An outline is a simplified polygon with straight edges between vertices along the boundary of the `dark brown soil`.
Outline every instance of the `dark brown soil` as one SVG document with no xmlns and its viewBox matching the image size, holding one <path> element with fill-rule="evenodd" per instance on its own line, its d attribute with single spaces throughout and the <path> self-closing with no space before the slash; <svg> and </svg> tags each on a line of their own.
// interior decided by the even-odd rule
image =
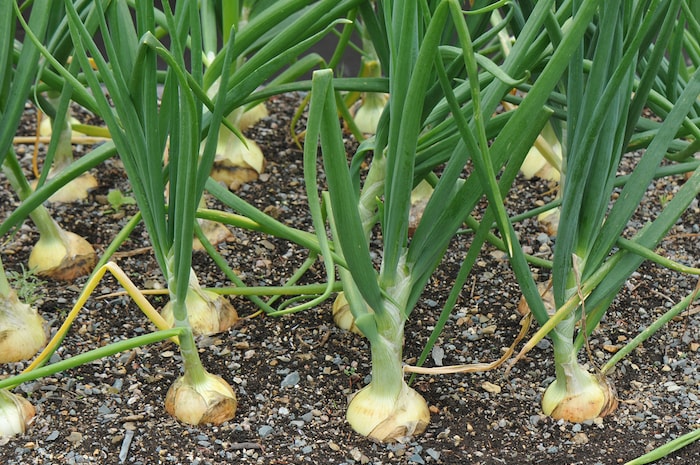
<svg viewBox="0 0 700 465">
<path fill-rule="evenodd" d="M 255 316 L 257 308 L 243 297 L 231 298 L 242 318 L 238 325 L 225 333 L 199 339 L 201 356 L 208 370 L 225 378 L 235 389 L 240 404 L 235 419 L 220 426 L 191 427 L 177 422 L 164 411 L 164 395 L 181 370 L 177 347 L 168 341 L 136 349 L 17 387 L 14 392 L 24 394 L 37 408 L 36 418 L 25 436 L 0 440 L 0 464 L 100 463 L 173 464 L 259 463 L 270 464 L 311 463 L 386 463 L 619 465 L 700 426 L 700 373 L 695 369 L 699 360 L 700 322 L 695 310 L 673 321 L 626 358 L 611 376 L 621 402 L 616 412 L 603 419 L 577 424 L 551 420 L 540 411 L 540 397 L 553 378 L 552 349 L 545 340 L 505 377 L 503 368 L 479 374 L 417 376 L 413 385 L 426 397 L 433 415 L 425 434 L 396 444 L 378 444 L 355 434 L 343 419 L 348 396 L 370 380 L 369 347 L 363 339 L 335 328 L 330 315 L 330 301 L 316 309 L 278 318 Z M 521 294 L 502 252 L 487 247 L 483 252 L 438 342 L 443 365 L 495 361 L 512 342 L 521 327 L 516 309 Z M 271 115 L 250 132 L 267 155 L 267 170 L 259 181 L 244 185 L 238 195 L 288 224 L 302 228 L 309 223 L 303 182 L 301 153 L 289 136 L 288 120 L 298 99 L 288 95 L 269 102 Z M 588 364 L 601 366 L 618 348 L 694 289 L 695 279 L 645 263 L 626 285 L 590 342 L 593 354 Z M 151 324 L 113 278 L 107 275 L 98 285 L 52 362 L 152 330 Z M 101 186 L 87 202 L 49 207 L 63 226 L 85 237 L 102 252 L 137 209 L 127 204 L 116 210 L 105 200 L 110 189 L 131 193 L 119 160 L 110 160 L 94 171 Z M 233 236 L 217 248 L 248 285 L 282 285 L 307 256 L 304 250 L 285 241 L 231 227 Z M 405 361 L 414 363 L 436 322 L 469 243 L 469 235 L 457 236 L 406 327 Z M 141 290 L 165 286 L 142 227 L 138 227 L 113 258 Z M 662 244 L 660 252 L 677 261 L 698 267 L 699 206 L 696 200 Z M 83 288 L 85 277 L 71 284 L 47 282 L 36 290 L 39 310 L 55 331 Z M 1 256 L 7 271 L 20 272 L 37 237 L 29 220 L 13 237 L 6 237 Z M 521 180 L 506 201 L 511 214 L 522 212 L 551 195 L 545 182 Z M 629 228 L 637 229 L 683 181 L 679 178 L 654 185 Z M 533 219 L 517 225 L 521 240 L 535 254 L 549 258 L 553 242 Z M 203 285 L 216 288 L 230 285 L 205 253 L 195 253 L 195 269 Z M 700 444 L 694 444 L 657 463 L 694 465 L 700 462 Z M 16 201 L 3 179 L 1 218 L 5 218 Z M 324 281 L 320 263 L 302 278 L 303 284 Z M 28 170 L 32 146 L 17 146 Z M 24 364 L 3 366 L 2 377 L 20 372 Z M 24 133 L 32 134 L 33 110 L 28 110 Z M 150 296 L 153 306 L 163 306 L 164 296 Z M 439 349 L 426 363 L 433 367 L 441 358 Z M 545 280 L 548 273 L 540 271 L 538 279 Z"/>
</svg>

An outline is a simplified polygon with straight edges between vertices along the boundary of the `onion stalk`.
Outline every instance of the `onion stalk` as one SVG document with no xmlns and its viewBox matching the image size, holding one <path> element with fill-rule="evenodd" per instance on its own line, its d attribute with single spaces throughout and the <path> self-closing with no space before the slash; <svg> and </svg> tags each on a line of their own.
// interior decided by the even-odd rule
<svg viewBox="0 0 700 465">
<path fill-rule="evenodd" d="M 35 409 L 30 402 L 23 397 L 17 395 L 5 389 L 0 389 L 0 438 L 6 438 L 25 433 L 35 414 Z"/>
</svg>

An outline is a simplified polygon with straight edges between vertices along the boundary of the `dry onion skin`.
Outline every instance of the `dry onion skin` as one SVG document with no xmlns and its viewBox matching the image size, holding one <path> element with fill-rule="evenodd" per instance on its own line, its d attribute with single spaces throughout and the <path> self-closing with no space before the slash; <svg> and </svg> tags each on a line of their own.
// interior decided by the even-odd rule
<svg viewBox="0 0 700 465">
<path fill-rule="evenodd" d="M 44 320 L 33 307 L 20 301 L 15 292 L 11 291 L 7 296 L 0 296 L 0 363 L 9 363 L 23 361 L 30 359 L 46 345 L 47 339 Z"/>
<path fill-rule="evenodd" d="M 230 385 L 221 377 L 205 372 L 202 378 L 198 381 L 194 381 L 186 372 L 183 376 L 179 377 L 167 392 L 165 402 L 166 411 L 180 421 L 191 425 L 210 424 L 217 425 L 234 418 L 237 407 L 237 400 L 234 392 Z"/>
<path fill-rule="evenodd" d="M 213 245 L 219 244 L 225 242 L 233 236 L 232 232 L 223 224 L 215 221 L 202 219 L 197 219 L 199 225 L 208 241 Z M 193 241 L 193 250 L 197 251 L 201 251 L 205 249 L 204 246 L 196 236 Z"/>
<path fill-rule="evenodd" d="M 558 233 L 558 226 L 561 212 L 560 207 L 556 207 L 542 213 L 537 216 L 537 220 L 542 226 L 547 235 L 551 237 L 556 237 Z"/>
<path fill-rule="evenodd" d="M 35 409 L 31 403 L 23 397 L 16 395 L 11 392 L 4 389 L 0 389 L 0 438 L 8 438 L 16 435 L 25 433 L 35 415 Z"/>
<path fill-rule="evenodd" d="M 412 237 L 422 218 L 425 209 L 432 195 L 434 189 L 427 181 L 423 180 L 411 191 L 411 205 L 409 213 L 409 220 L 408 231 L 409 237 Z"/>
<path fill-rule="evenodd" d="M 238 122 L 238 127 L 242 132 L 250 128 L 269 115 L 266 107 L 263 101 L 243 113 L 240 118 Z"/>
</svg>

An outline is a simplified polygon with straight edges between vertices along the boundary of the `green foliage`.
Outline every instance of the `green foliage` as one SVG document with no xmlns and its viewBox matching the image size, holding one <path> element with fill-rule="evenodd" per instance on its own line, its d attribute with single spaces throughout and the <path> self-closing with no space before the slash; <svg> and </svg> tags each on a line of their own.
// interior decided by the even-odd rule
<svg viewBox="0 0 700 465">
<path fill-rule="evenodd" d="M 126 196 L 118 189 L 110 189 L 107 195 L 107 199 L 109 203 L 113 210 L 118 211 L 125 205 L 132 205 L 136 204 L 136 200 L 131 196 Z"/>
<path fill-rule="evenodd" d="M 17 295 L 20 300 L 28 305 L 33 306 L 42 299 L 42 288 L 46 282 L 41 279 L 31 270 L 26 269 L 24 266 L 21 266 L 21 271 L 7 271 L 6 273 L 10 284 L 17 294 Z"/>
</svg>

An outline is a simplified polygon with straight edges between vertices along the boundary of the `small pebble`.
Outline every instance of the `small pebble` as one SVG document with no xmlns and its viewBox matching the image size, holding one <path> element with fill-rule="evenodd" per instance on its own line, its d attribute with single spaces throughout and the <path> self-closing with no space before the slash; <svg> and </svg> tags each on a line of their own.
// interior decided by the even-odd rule
<svg viewBox="0 0 700 465">
<path fill-rule="evenodd" d="M 288 387 L 292 387 L 298 384 L 300 380 L 300 376 L 298 372 L 295 371 L 288 374 L 281 383 L 281 388 Z"/>
<path fill-rule="evenodd" d="M 490 393 L 497 394 L 501 393 L 501 388 L 500 386 L 487 381 L 483 383 L 482 382 L 481 388 Z"/>
<path fill-rule="evenodd" d="M 72 443 L 77 443 L 81 441 L 83 437 L 82 433 L 77 432 L 73 431 L 75 432 L 71 432 L 68 436 L 66 440 Z"/>
</svg>

